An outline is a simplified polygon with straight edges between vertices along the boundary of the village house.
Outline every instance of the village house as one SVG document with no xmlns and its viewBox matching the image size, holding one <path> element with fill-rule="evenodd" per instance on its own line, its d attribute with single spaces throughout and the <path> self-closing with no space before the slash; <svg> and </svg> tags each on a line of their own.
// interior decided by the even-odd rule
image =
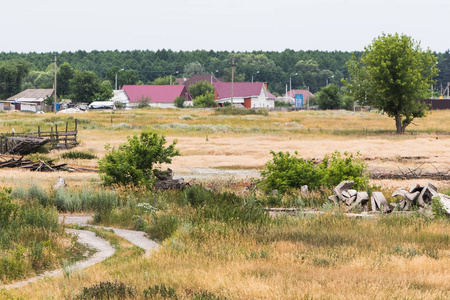
<svg viewBox="0 0 450 300">
<path fill-rule="evenodd" d="M 0 109 L 5 110 L 15 110 L 29 112 L 36 112 L 44 110 L 45 100 L 53 96 L 55 90 L 51 89 L 27 89 L 9 98 L 5 101 L 0 101 Z"/>
<path fill-rule="evenodd" d="M 275 107 L 275 96 L 268 92 L 266 84 L 261 82 L 234 82 L 233 89 L 233 105 L 248 108 L 271 108 Z M 226 102 L 231 102 L 232 86 L 232 82 L 212 82 L 215 89 L 215 99 L 218 104 L 223 107 Z"/>
<path fill-rule="evenodd" d="M 140 101 L 148 101 L 148 105 L 153 107 L 168 108 L 175 108 L 174 101 L 177 97 L 183 97 L 186 99 L 190 98 L 184 85 L 125 85 L 121 88 L 127 95 L 129 100 L 128 107 L 137 107 Z"/>
</svg>

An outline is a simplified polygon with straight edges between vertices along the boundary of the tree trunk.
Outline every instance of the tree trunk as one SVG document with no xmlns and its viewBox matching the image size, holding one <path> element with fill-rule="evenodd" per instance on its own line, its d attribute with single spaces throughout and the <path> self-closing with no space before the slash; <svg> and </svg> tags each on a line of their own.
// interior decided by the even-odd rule
<svg viewBox="0 0 450 300">
<path fill-rule="evenodd" d="M 398 112 L 397 115 L 395 117 L 397 132 L 395 133 L 399 134 L 403 134 L 405 131 L 405 127 L 407 126 L 403 127 L 402 124 L 402 119 L 400 114 Z"/>
</svg>

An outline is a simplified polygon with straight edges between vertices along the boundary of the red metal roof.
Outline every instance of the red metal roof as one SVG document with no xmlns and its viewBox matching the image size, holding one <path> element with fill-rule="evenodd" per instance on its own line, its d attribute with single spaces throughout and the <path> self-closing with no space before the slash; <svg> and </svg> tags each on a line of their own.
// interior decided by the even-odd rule
<svg viewBox="0 0 450 300">
<path fill-rule="evenodd" d="M 302 94 L 304 99 L 306 99 L 312 96 L 314 96 L 309 90 L 303 89 L 295 89 L 287 92 L 284 97 L 290 97 L 295 98 L 295 95 L 298 94 Z"/>
<path fill-rule="evenodd" d="M 150 97 L 151 101 L 149 102 L 162 102 L 169 103 L 174 101 L 176 97 L 181 96 L 185 96 L 186 89 L 184 85 L 124 85 L 122 88 L 128 96 L 130 102 L 138 102 L 144 97 Z"/>
<path fill-rule="evenodd" d="M 259 82 L 252 83 L 250 82 L 234 82 L 233 93 L 233 97 L 244 97 L 259 96 L 265 83 Z M 231 82 L 213 82 L 213 85 L 217 93 L 218 99 L 231 98 Z"/>
</svg>

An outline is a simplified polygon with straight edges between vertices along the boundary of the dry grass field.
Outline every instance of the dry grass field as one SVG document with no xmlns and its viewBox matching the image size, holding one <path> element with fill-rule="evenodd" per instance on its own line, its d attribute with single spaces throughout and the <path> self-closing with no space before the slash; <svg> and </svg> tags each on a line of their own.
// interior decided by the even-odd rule
<svg viewBox="0 0 450 300">
<path fill-rule="evenodd" d="M 281 218 L 263 226 L 233 227 L 222 221 L 210 220 L 195 227 L 187 223 L 163 243 L 163 247 L 149 258 L 143 258 L 138 249 L 121 240 L 116 255 L 100 264 L 59 278 L 42 280 L 18 290 L 0 291 L 0 299 L 72 299 L 82 288 L 103 281 L 119 280 L 142 291 L 152 285 L 163 284 L 174 288 L 182 299 L 191 299 L 193 292 L 207 290 L 218 296 L 230 299 L 450 299 L 450 223 L 414 215 L 410 217 L 387 217 L 376 220 L 364 219 L 351 219 L 326 213 L 322 216 L 298 218 L 290 217 Z M 152 129 L 166 136 L 169 142 L 177 138 L 181 156 L 174 158 L 171 167 L 177 176 L 213 181 L 228 178 L 236 180 L 257 176 L 264 165 L 271 158 L 270 151 L 297 151 L 303 157 L 320 159 L 334 151 L 360 153 L 372 172 L 404 172 L 415 169 L 425 172 L 448 172 L 450 168 L 450 111 L 437 111 L 407 127 L 407 133 L 401 136 L 395 135 L 394 120 L 375 112 L 320 111 L 270 112 L 268 116 L 260 115 L 228 116 L 217 115 L 213 110 L 178 110 L 142 109 L 144 110 L 105 112 L 99 111 L 69 115 L 6 113 L 0 114 L 1 132 L 34 131 L 37 127 L 62 126 L 68 120 L 72 127 L 74 118 L 78 119 L 80 145 L 76 149 L 94 154 L 99 158 L 103 156 L 105 143 L 115 147 L 126 141 L 126 137 L 146 129 Z M 38 173 L 19 170 L 0 169 L 0 181 L 7 186 L 39 185 L 47 189 L 54 184 L 58 176 L 63 176 L 71 187 L 76 189 L 91 185 L 98 186 L 99 178 L 96 173 Z M 427 181 L 419 180 L 397 181 L 387 180 L 376 180 L 371 182 L 387 190 Z M 62 151 L 55 151 L 47 155 L 69 165 L 96 166 L 96 160 L 61 160 Z M 187 208 L 181 208 L 167 200 L 164 213 L 180 216 L 195 214 Z M 449 181 L 434 182 L 442 190 L 450 190 Z"/>
<path fill-rule="evenodd" d="M 79 120 L 79 137 L 80 145 L 77 150 L 86 151 L 101 157 L 105 154 L 104 146 L 108 144 L 115 147 L 126 141 L 126 137 L 146 129 L 152 129 L 166 136 L 168 141 L 178 139 L 178 147 L 182 155 L 174 158 L 171 166 L 176 176 L 189 178 L 223 176 L 228 173 L 223 170 L 235 170 L 227 175 L 238 178 L 255 177 L 271 157 L 269 150 L 297 152 L 306 159 L 320 158 L 335 151 L 355 153 L 359 152 L 366 160 L 372 172 L 406 172 L 410 169 L 417 169 L 423 172 L 447 172 L 450 168 L 450 111 L 432 111 L 427 118 L 415 120 L 414 125 L 409 126 L 404 136 L 399 136 L 394 133 L 394 121 L 386 116 L 375 112 L 323 111 L 271 112 L 268 116 L 260 115 L 229 116 L 217 115 L 211 110 L 180 110 L 144 109 L 142 110 L 105 112 L 99 111 L 71 115 L 55 114 L 36 115 L 20 113 L 8 113 L 0 114 L 1 126 L 0 132 L 10 132 L 13 128 L 16 132 L 36 130 L 38 125 L 44 130 L 56 125 L 64 129 L 66 120 L 73 128 L 74 118 Z M 14 170 L 0 170 L 0 179 L 7 184 L 25 184 L 33 182 L 35 174 Z M 90 173 L 64 174 L 73 185 L 81 185 L 98 180 L 97 175 Z M 96 160 L 63 160 L 70 164 L 89 166 L 96 166 Z M 58 174 L 41 174 L 38 180 L 50 183 L 57 179 Z M 58 159 L 63 151 L 55 151 L 48 156 Z"/>
</svg>

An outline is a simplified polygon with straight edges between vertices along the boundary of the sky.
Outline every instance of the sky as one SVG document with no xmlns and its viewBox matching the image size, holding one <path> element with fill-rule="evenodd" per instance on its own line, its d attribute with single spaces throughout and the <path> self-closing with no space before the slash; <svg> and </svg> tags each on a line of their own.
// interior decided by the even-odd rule
<svg viewBox="0 0 450 300">
<path fill-rule="evenodd" d="M 0 30 L 0 52 L 47 52 L 109 50 L 149 50 L 170 49 L 174 51 L 209 50 L 248 51 L 261 50 L 265 51 L 302 50 L 345 51 L 363 51 L 374 39 L 382 34 L 405 34 L 420 42 L 421 48 L 443 53 L 450 48 L 450 25 L 447 19 L 450 13 L 450 0 L 444 0 L 308 0 L 168 0 L 77 0 L 73 1 L 55 0 L 9 0 L 1 5 Z"/>
</svg>

